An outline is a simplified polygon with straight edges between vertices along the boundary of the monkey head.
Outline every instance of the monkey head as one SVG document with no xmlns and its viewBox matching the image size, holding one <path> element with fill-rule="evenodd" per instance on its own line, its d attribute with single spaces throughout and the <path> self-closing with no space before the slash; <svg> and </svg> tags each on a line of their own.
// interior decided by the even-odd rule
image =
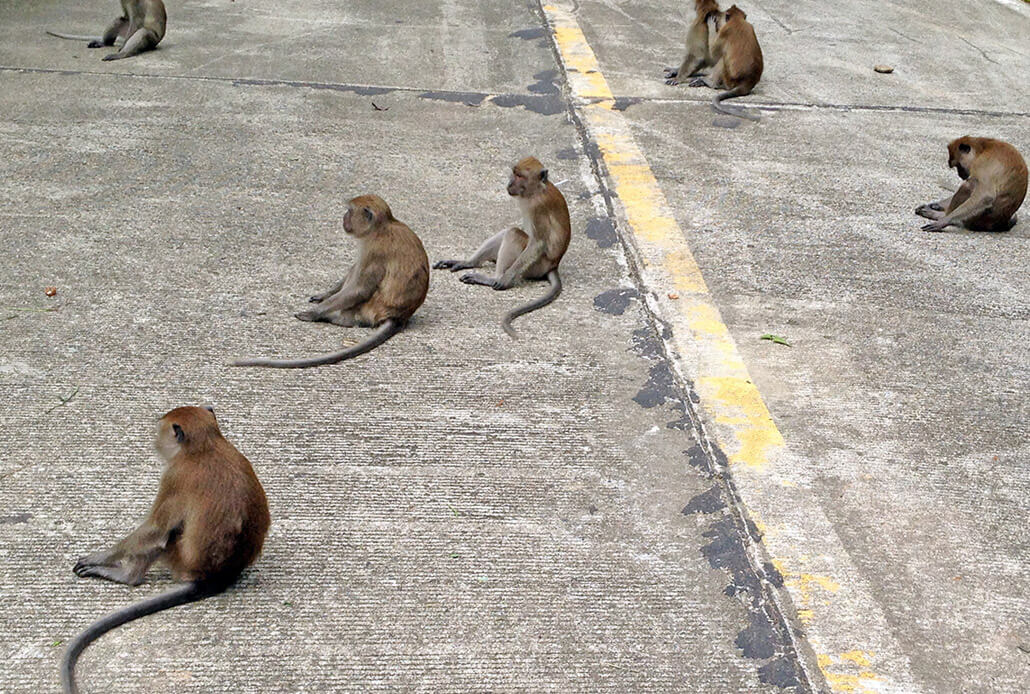
<svg viewBox="0 0 1030 694">
<path fill-rule="evenodd" d="M 513 166 L 512 174 L 507 187 L 508 194 L 515 197 L 531 197 L 545 190 L 548 182 L 548 171 L 535 157 L 526 157 Z"/>
<path fill-rule="evenodd" d="M 215 438 L 221 436 L 212 407 L 196 407 L 188 406 L 174 409 L 168 412 L 159 420 L 154 445 L 159 455 L 165 460 L 170 460 L 183 450 L 192 451 L 205 448 Z"/>
<path fill-rule="evenodd" d="M 365 237 L 371 233 L 380 225 L 393 219 L 392 211 L 383 199 L 375 195 L 365 195 L 356 197 L 349 201 L 348 210 L 345 214 L 343 222 L 345 232 L 359 238 Z"/>
<path fill-rule="evenodd" d="M 747 16 L 745 12 L 735 5 L 733 5 L 724 12 L 725 21 L 728 22 L 738 17 L 741 20 L 745 20 Z"/>
<path fill-rule="evenodd" d="M 957 172 L 961 179 L 966 180 L 969 178 L 971 165 L 976 156 L 976 151 L 978 147 L 977 139 L 970 136 L 965 136 L 954 140 L 948 145 L 949 157 L 949 168 L 957 168 Z"/>
</svg>

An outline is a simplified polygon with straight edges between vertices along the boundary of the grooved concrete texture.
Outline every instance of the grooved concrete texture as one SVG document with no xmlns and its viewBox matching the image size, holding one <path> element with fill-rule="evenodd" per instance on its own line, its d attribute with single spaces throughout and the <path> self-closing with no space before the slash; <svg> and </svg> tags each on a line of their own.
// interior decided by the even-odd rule
<svg viewBox="0 0 1030 694">
<path fill-rule="evenodd" d="M 61 646 L 92 619 L 168 585 L 161 571 L 136 590 L 74 577 L 73 559 L 119 538 L 146 512 L 160 473 L 149 442 L 154 419 L 176 405 L 211 401 L 227 436 L 252 460 L 270 498 L 274 523 L 263 557 L 230 593 L 120 628 L 88 649 L 79 666 L 84 692 L 568 691 L 773 691 L 792 680 L 794 666 L 780 626 L 764 617 L 763 597 L 717 483 L 705 477 L 682 404 L 644 312 L 627 289 L 633 283 L 611 234 L 588 238 L 608 222 L 579 134 L 565 114 L 558 71 L 537 13 L 511 2 L 169 2 L 169 31 L 158 52 L 111 64 L 80 44 L 43 36 L 45 27 L 78 33 L 103 26 L 117 10 L 113 0 L 0 4 L 0 493 L 0 692 L 54 691 Z M 455 275 L 434 272 L 428 301 L 406 332 L 371 354 L 342 366 L 295 372 L 226 368 L 235 356 L 318 354 L 368 333 L 294 321 L 307 296 L 338 279 L 355 252 L 340 223 L 349 196 L 376 191 L 422 237 L 433 259 L 470 253 L 485 236 L 519 219 L 504 189 L 510 163 L 530 152 L 547 162 L 572 207 L 575 239 L 563 267 L 567 289 L 557 303 L 516 323 L 525 339 L 514 343 L 498 327 L 503 311 L 544 291 L 537 285 L 503 293 L 461 285 Z"/>
</svg>

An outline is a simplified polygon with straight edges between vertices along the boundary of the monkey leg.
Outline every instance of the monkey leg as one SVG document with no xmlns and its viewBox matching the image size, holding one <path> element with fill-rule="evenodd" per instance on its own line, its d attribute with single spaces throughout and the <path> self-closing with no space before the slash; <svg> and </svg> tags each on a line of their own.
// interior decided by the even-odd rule
<svg viewBox="0 0 1030 694">
<path fill-rule="evenodd" d="M 696 74 L 703 66 L 705 61 L 703 57 L 696 57 L 688 53 L 681 66 L 678 70 L 666 70 L 666 84 L 671 85 L 677 85 L 685 81 Z"/>
<path fill-rule="evenodd" d="M 943 207 L 941 202 L 932 202 L 920 206 L 915 209 L 915 214 L 931 220 L 940 220 L 945 214 Z"/>
<path fill-rule="evenodd" d="M 115 44 L 117 38 L 126 36 L 129 25 L 129 21 L 128 17 L 119 17 L 113 21 L 111 25 L 107 28 L 100 39 L 89 42 L 86 47 L 93 48 L 112 46 Z"/>
<path fill-rule="evenodd" d="M 156 34 L 151 30 L 144 28 L 140 28 L 127 39 L 124 45 L 118 53 L 110 54 L 102 59 L 106 61 L 123 59 L 134 56 L 145 51 L 155 48 L 159 40 Z"/>
<path fill-rule="evenodd" d="M 995 199 L 994 195 L 983 187 L 971 180 L 965 182 L 952 197 L 944 214 L 936 220 L 922 227 L 923 231 L 941 231 L 949 225 L 959 226 L 975 230 L 981 230 L 992 227 L 995 221 L 990 213 L 991 207 L 994 203 Z"/>
<path fill-rule="evenodd" d="M 528 235 L 519 228 L 512 228 L 507 230 L 500 235 L 500 244 L 495 258 L 496 262 L 495 276 L 492 278 L 480 273 L 468 273 L 459 278 L 463 283 L 476 285 L 489 286 L 495 289 L 508 289 L 513 282 L 505 286 L 501 286 L 505 275 L 517 262 L 520 257 L 524 252 L 529 240 Z"/>
<path fill-rule="evenodd" d="M 496 279 L 500 279 L 512 266 L 517 261 L 519 257 L 525 250 L 529 240 L 528 235 L 520 229 L 516 228 L 512 228 L 506 232 L 497 256 L 496 270 L 495 275 Z"/>
<path fill-rule="evenodd" d="M 454 272 L 461 270 L 481 267 L 484 263 L 497 260 L 504 238 L 512 229 L 506 229 L 496 234 L 483 243 L 468 261 L 454 260 L 442 260 L 433 265 L 433 269 L 448 269 Z"/>
<path fill-rule="evenodd" d="M 940 220 L 949 212 L 957 207 L 968 198 L 972 191 L 972 185 L 967 182 L 965 182 L 954 195 L 919 206 L 914 212 L 918 215 L 933 220 Z"/>
<path fill-rule="evenodd" d="M 726 86 L 723 81 L 724 62 L 721 59 L 708 74 L 699 76 L 693 79 L 689 84 L 690 87 L 698 87 L 707 86 L 714 89 L 722 89 Z"/>
</svg>

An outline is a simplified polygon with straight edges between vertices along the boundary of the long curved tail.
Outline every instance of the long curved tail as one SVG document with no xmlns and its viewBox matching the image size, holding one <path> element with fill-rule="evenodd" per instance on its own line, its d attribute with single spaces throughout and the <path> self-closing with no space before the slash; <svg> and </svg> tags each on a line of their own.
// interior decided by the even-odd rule
<svg viewBox="0 0 1030 694">
<path fill-rule="evenodd" d="M 507 314 L 502 321 L 502 326 L 505 332 L 513 338 L 518 339 L 518 336 L 511 324 L 515 318 L 543 307 L 553 302 L 560 294 L 562 290 L 562 283 L 557 268 L 548 272 L 547 278 L 550 283 L 550 290 L 541 298 L 525 304 L 513 310 Z"/>
<path fill-rule="evenodd" d="M 78 635 L 68 646 L 64 653 L 60 675 L 64 694 L 78 694 L 78 689 L 74 677 L 74 671 L 77 660 L 86 647 L 105 633 L 136 619 L 174 607 L 199 600 L 219 592 L 223 589 L 191 582 L 174 588 L 157 596 L 140 601 L 99 619 Z"/>
<path fill-rule="evenodd" d="M 45 33 L 52 36 L 63 39 L 85 41 L 96 41 L 101 42 L 103 37 L 94 36 L 72 35 L 47 30 Z"/>
<path fill-rule="evenodd" d="M 760 121 L 760 116 L 749 113 L 747 110 L 728 106 L 721 103 L 724 100 L 746 95 L 750 93 L 750 89 L 743 84 L 733 89 L 717 94 L 713 101 L 713 106 L 716 110 L 726 114 L 755 121 Z"/>
<path fill-rule="evenodd" d="M 292 368 L 305 368 L 336 363 L 359 356 L 381 345 L 404 328 L 404 323 L 392 318 L 386 320 L 374 334 L 366 341 L 354 346 L 326 355 L 307 359 L 289 360 L 261 359 L 245 359 L 234 362 L 232 366 L 252 366 L 283 369 Z"/>
</svg>

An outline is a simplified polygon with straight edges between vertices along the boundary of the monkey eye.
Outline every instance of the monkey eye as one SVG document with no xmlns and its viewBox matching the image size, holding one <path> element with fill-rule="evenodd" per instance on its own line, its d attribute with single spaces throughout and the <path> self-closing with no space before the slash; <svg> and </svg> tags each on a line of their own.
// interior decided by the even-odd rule
<svg viewBox="0 0 1030 694">
<path fill-rule="evenodd" d="M 964 144 L 960 144 L 959 149 L 960 151 L 968 153 L 970 151 L 970 147 L 968 144 L 962 143 Z"/>
</svg>

